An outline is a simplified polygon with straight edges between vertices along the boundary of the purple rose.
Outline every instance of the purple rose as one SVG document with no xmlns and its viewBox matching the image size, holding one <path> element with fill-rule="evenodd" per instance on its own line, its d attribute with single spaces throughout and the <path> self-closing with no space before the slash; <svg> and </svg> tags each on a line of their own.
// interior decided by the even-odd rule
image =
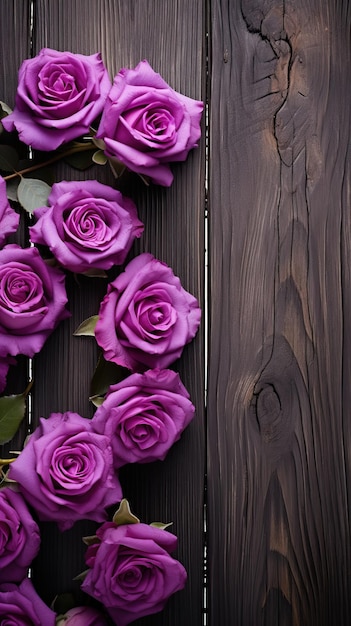
<svg viewBox="0 0 351 626">
<path fill-rule="evenodd" d="M 111 386 L 104 402 L 97 410 L 92 421 L 93 428 L 109 437 L 113 451 L 115 468 L 128 463 L 144 463 L 164 459 L 171 446 L 179 439 L 182 432 L 189 423 L 193 417 L 195 409 L 189 398 L 189 394 L 182 383 L 177 373 L 171 370 L 156 370 L 147 370 L 144 374 L 134 374 L 128 377 L 118 384 Z"/>
<path fill-rule="evenodd" d="M 201 134 L 200 122 L 204 104 L 185 96 L 173 90 L 150 66 L 145 59 L 134 70 L 122 69 L 115 78 L 112 88 L 108 96 L 96 137 L 104 140 L 105 152 L 108 157 L 115 157 L 133 171 L 149 177 L 157 184 L 168 186 L 172 183 L 173 176 L 167 163 L 175 161 L 184 161 L 190 149 L 196 147 Z"/>
<path fill-rule="evenodd" d="M 61 182 L 53 185 L 52 191 L 48 199 L 49 207 L 41 207 L 34 212 L 38 222 L 30 230 L 31 241 L 48 246 L 59 263 L 64 267 L 74 272 L 84 272 L 90 269 L 107 269 L 123 263 L 135 237 L 140 237 L 143 231 L 143 225 L 138 219 L 135 204 L 116 190 L 95 180 L 87 180 L 82 182 Z"/>
<path fill-rule="evenodd" d="M 33 519 L 21 494 L 14 491 L 8 487 L 0 489 L 0 583 L 7 582 L 20 582 L 26 577 L 28 568 L 39 551 L 40 543 L 40 539 L 39 528 Z"/>
<path fill-rule="evenodd" d="M 10 366 L 16 364 L 16 360 L 11 357 L 8 355 L 3 355 L 5 356 L 0 356 L 0 394 L 5 389 L 7 382 L 7 376 L 8 370 Z"/>
<path fill-rule="evenodd" d="M 141 617 L 161 611 L 170 596 L 184 587 L 187 577 L 186 571 L 179 561 L 172 558 L 169 554 L 176 549 L 177 537 L 167 531 L 141 523 L 116 526 L 114 523 L 106 523 L 97 530 L 98 542 L 88 547 L 86 555 L 86 562 L 89 569 L 81 588 L 102 603 L 118 626 L 124 626 Z"/>
<path fill-rule="evenodd" d="M 103 614 L 94 608 L 86 606 L 79 607 L 73 608 L 66 612 L 64 616 L 60 617 L 57 621 L 56 626 L 107 626 L 107 622 Z"/>
<path fill-rule="evenodd" d="M 55 622 L 56 614 L 43 602 L 34 589 L 33 585 L 29 579 L 24 579 L 19 586 L 12 583 L 4 583 L 0 585 L 0 624 L 6 626 L 55 626 Z"/>
<path fill-rule="evenodd" d="M 19 224 L 20 216 L 13 210 L 8 201 L 7 196 L 6 187 L 6 183 L 4 179 L 0 175 L 0 247 L 4 244 L 6 238 L 9 234 L 14 233 L 17 229 Z"/>
<path fill-rule="evenodd" d="M 186 343 L 190 342 L 196 333 L 200 322 L 201 312 L 196 298 L 183 289 L 179 279 L 166 264 L 154 258 L 151 254 L 143 253 L 132 260 L 121 274 L 109 285 L 107 293 L 100 306 L 95 335 L 97 342 L 103 350 L 106 360 L 113 361 L 132 370 L 144 370 L 148 368 L 165 368 L 180 356 Z"/>
<path fill-rule="evenodd" d="M 89 132 L 89 127 L 102 111 L 111 83 L 106 69 L 99 53 L 88 56 L 44 48 L 35 57 L 24 61 L 20 67 L 17 93 L 14 111 L 1 121 L 7 131 L 17 130 L 21 141 L 39 150 L 48 151 L 54 150 L 62 144 Z"/>
<path fill-rule="evenodd" d="M 40 418 L 40 424 L 30 437 L 22 452 L 10 467 L 9 477 L 19 483 L 19 487 L 26 500 L 37 512 L 40 519 L 44 521 L 50 520 L 57 521 L 61 531 L 71 527 L 76 520 L 89 519 L 99 522 L 106 520 L 105 508 L 121 500 L 122 492 L 118 478 L 113 468 L 112 450 L 107 437 L 93 432 L 90 421 L 75 413 L 67 412 L 63 414 L 54 413 L 47 419 Z"/>
<path fill-rule="evenodd" d="M 58 269 L 47 265 L 34 247 L 23 249 L 14 243 L 0 250 L 0 356 L 23 354 L 30 357 L 41 350 L 47 338 L 61 321 L 70 315 L 65 308 L 67 297 L 64 284 L 65 278 L 64 273 Z"/>
</svg>

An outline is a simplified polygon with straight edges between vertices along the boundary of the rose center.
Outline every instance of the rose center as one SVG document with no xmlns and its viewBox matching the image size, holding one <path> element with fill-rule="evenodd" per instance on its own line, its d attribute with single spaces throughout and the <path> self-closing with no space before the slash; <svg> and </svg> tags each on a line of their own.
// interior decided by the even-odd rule
<svg viewBox="0 0 351 626">
<path fill-rule="evenodd" d="M 139 321 L 140 326 L 143 330 L 145 335 L 150 336 L 151 334 L 154 336 L 164 335 L 174 324 L 176 320 L 176 313 L 170 302 L 165 302 L 153 301 L 153 299 L 148 299 L 139 303 L 136 310 L 136 316 Z"/>
<path fill-rule="evenodd" d="M 112 234 L 110 227 L 106 223 L 104 217 L 97 207 L 92 207 L 85 205 L 65 211 L 63 227 L 66 234 L 67 240 L 79 245 L 83 242 L 83 247 L 95 248 L 100 244 L 111 240 Z"/>
<path fill-rule="evenodd" d="M 43 286 L 38 276 L 32 271 L 9 267 L 4 267 L 0 272 L 0 304 L 8 309 L 18 313 L 36 308 L 41 304 L 43 297 Z"/>
<path fill-rule="evenodd" d="M 52 68 L 52 64 L 48 64 L 48 67 L 44 66 L 39 74 L 39 96 L 42 103 L 46 105 L 50 104 L 54 105 L 58 101 L 68 101 L 75 97 L 78 93 L 75 78 L 63 67 L 58 67 L 53 70 Z"/>
</svg>

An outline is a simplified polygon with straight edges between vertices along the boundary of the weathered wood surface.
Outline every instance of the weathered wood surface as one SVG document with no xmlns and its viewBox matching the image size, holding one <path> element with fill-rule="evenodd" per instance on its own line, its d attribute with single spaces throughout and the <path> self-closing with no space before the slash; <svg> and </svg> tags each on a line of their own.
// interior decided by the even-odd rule
<svg viewBox="0 0 351 626">
<path fill-rule="evenodd" d="M 17 73 L 22 60 L 30 56 L 30 16 L 28 0 L 4 0 L 1 4 L 1 19 L 0 26 L 2 34 L 0 44 L 0 99 L 11 107 L 14 107 L 17 79 Z M 17 365 L 10 368 L 7 379 L 8 388 L 4 393 L 15 394 L 23 392 L 26 387 L 28 378 L 28 367 L 26 358 L 21 356 L 16 359 Z M 18 206 L 17 209 L 21 214 L 20 225 L 17 232 L 8 238 L 8 243 L 16 243 L 25 246 L 28 240 L 27 235 L 27 216 L 23 215 Z M 27 423 L 25 419 L 11 444 L 4 446 L 5 455 L 9 449 L 20 449 L 27 432 Z M 25 157 L 27 150 L 22 156 Z"/>
<path fill-rule="evenodd" d="M 350 250 L 350 4 L 345 0 L 274 1 L 270 0 L 215 0 L 212 4 L 211 70 L 210 233 L 211 323 L 208 416 L 209 433 L 208 496 L 210 624 L 250 626 L 325 626 L 350 624 L 351 581 L 350 576 L 350 385 L 351 343 L 349 318 L 351 301 Z"/>
<path fill-rule="evenodd" d="M 347 0 L 212 0 L 209 16 L 209 103 L 210 111 L 209 198 L 210 304 L 208 406 L 208 588 L 209 626 L 348 626 L 351 620 L 350 479 L 351 452 L 349 411 L 351 370 L 350 155 L 350 39 L 351 9 Z M 194 0 L 168 3 L 155 0 L 35 0 L 32 38 L 30 34 L 29 0 L 0 0 L 2 54 L 0 59 L 1 99 L 13 103 L 20 61 L 45 46 L 88 54 L 100 50 L 111 74 L 146 57 L 174 88 L 194 98 L 204 98 L 206 81 L 205 24 L 206 1 Z M 121 474 L 124 490 L 136 513 L 146 521 L 172 519 L 180 541 L 177 556 L 186 566 L 190 577 L 185 591 L 173 597 L 163 614 L 140 620 L 139 624 L 197 626 L 204 624 L 202 613 L 202 512 L 204 473 L 204 327 L 176 365 L 197 407 L 197 417 L 164 463 L 125 468 Z M 204 301 L 204 209 L 205 141 L 186 163 L 175 166 L 175 181 L 170 189 L 130 187 L 146 231 L 132 253 L 148 250 L 171 265 L 187 289 Z M 90 381 L 98 354 L 93 340 L 71 336 L 81 320 L 95 312 L 107 285 L 81 277 L 67 281 L 72 318 L 63 323 L 34 360 L 33 421 L 54 411 L 74 410 L 88 416 L 93 411 L 88 399 Z M 33 567 L 33 582 L 48 603 L 56 593 L 78 588 L 71 578 L 84 567 L 82 537 L 92 525 L 79 524 L 61 536 L 53 524 L 43 524 L 43 548 Z M 21 391 L 24 375 L 9 377 L 9 391 Z M 88 174 L 104 182 L 113 182 L 107 170 L 95 169 Z M 62 166 L 56 177 L 86 177 Z M 25 242 L 24 224 L 18 239 Z"/>
<path fill-rule="evenodd" d="M 32 43 L 34 56 L 44 47 L 89 54 L 100 51 L 112 77 L 123 67 L 133 67 L 144 58 L 177 90 L 193 98 L 203 99 L 205 85 L 204 32 L 204 7 L 202 2 L 181 0 L 171 4 L 149 0 L 132 0 L 125 2 L 110 0 L 37 0 L 34 4 L 34 17 Z M 179 373 L 197 409 L 194 421 L 163 463 L 123 468 L 121 478 L 125 496 L 129 499 L 134 512 L 147 523 L 157 520 L 173 521 L 173 530 L 179 537 L 177 556 L 184 564 L 188 572 L 187 588 L 171 600 L 163 613 L 137 622 L 146 625 L 202 624 L 202 605 L 204 461 L 204 365 L 202 328 L 194 342 L 186 348 L 180 360 L 173 366 Z M 137 204 L 140 218 L 145 224 L 145 234 L 132 250 L 131 257 L 146 250 L 169 264 L 181 279 L 183 285 L 203 303 L 204 161 L 204 143 L 188 157 L 187 163 L 174 166 L 175 179 L 171 189 L 146 188 L 133 177 L 132 184 L 126 185 L 123 191 L 133 196 Z M 51 412 L 70 410 L 88 416 L 94 412 L 89 401 L 89 385 L 97 360 L 98 353 L 94 340 L 71 336 L 77 325 L 91 314 L 97 313 L 99 304 L 106 291 L 106 281 L 69 276 L 67 282 L 72 317 L 64 322 L 49 339 L 41 353 L 34 358 L 33 368 L 34 384 L 32 396 L 33 427 L 41 416 L 47 417 Z M 77 590 L 80 585 L 71 579 L 85 568 L 81 537 L 92 531 L 91 524 L 76 524 L 72 530 L 61 535 L 53 524 L 42 524 L 42 549 L 33 566 L 33 582 L 45 601 L 50 603 L 56 593 Z M 0 99 L 13 101 L 17 82 L 16 71 L 20 61 L 31 55 L 23 47 L 30 30 L 25 29 L 23 5 L 28 11 L 29 2 L 6 0 L 1 5 L 2 44 L 6 49 L 0 62 L 6 75 L 6 92 Z M 107 168 L 96 168 L 82 174 L 67 167 L 57 168 L 57 178 L 93 178 L 113 184 L 113 179 Z M 8 38 L 9 28 L 17 32 Z"/>
</svg>

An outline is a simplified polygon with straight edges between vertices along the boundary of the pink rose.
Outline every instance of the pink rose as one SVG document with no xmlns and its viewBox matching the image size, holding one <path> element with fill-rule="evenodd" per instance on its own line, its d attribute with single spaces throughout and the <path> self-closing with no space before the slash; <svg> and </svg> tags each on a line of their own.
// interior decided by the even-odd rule
<svg viewBox="0 0 351 626">
<path fill-rule="evenodd" d="M 40 543 L 40 539 L 39 528 L 33 519 L 21 494 L 14 491 L 8 487 L 0 489 L 0 583 L 7 582 L 20 582 L 26 577 L 28 568 L 39 551 Z"/>
<path fill-rule="evenodd" d="M 5 356 L 0 356 L 0 394 L 5 389 L 7 382 L 7 378 L 8 370 L 10 366 L 16 364 L 16 360 L 8 355 L 3 355 Z"/>
<path fill-rule="evenodd" d="M 107 522 L 97 530 L 98 542 L 88 547 L 86 554 L 86 562 L 89 569 L 81 588 L 103 604 L 118 626 L 124 626 L 141 617 L 161 611 L 170 596 L 185 586 L 187 575 L 183 565 L 169 555 L 176 549 L 177 537 L 167 531 L 141 523 L 121 525 Z"/>
<path fill-rule="evenodd" d="M 39 220 L 30 230 L 30 237 L 32 242 L 48 246 L 59 263 L 64 267 L 74 272 L 84 272 L 90 269 L 109 269 L 114 265 L 119 265 L 123 263 L 131 247 L 135 237 L 140 237 L 143 231 L 143 224 L 138 220 L 136 207 L 132 201 L 110 187 L 93 180 L 62 182 L 54 184 L 48 200 L 49 206 L 40 208 L 35 211 L 35 217 Z"/>
<path fill-rule="evenodd" d="M 23 354 L 30 357 L 41 350 L 47 338 L 57 326 L 60 321 L 68 317 L 69 313 L 65 308 L 67 297 L 64 283 L 65 277 L 62 271 L 46 264 L 40 256 L 38 251 L 35 247 L 23 249 L 14 243 L 0 250 L 0 356 Z"/>
<path fill-rule="evenodd" d="M 41 599 L 36 592 L 34 587 L 29 579 L 24 579 L 19 586 L 12 583 L 4 583 L 0 585 L 0 624 L 7 626 L 55 626 L 55 621 L 56 615 Z"/>
<path fill-rule="evenodd" d="M 167 163 L 175 161 L 184 161 L 192 148 L 196 147 L 201 134 L 200 122 L 204 104 L 185 96 L 173 90 L 150 66 L 145 59 L 134 70 L 122 69 L 115 78 L 104 109 L 96 137 L 102 139 L 105 144 L 105 152 L 108 157 L 115 157 L 133 171 L 149 177 L 157 184 L 168 186 L 172 183 L 173 176 Z"/>
<path fill-rule="evenodd" d="M 37 512 L 40 520 L 57 521 L 61 530 L 69 529 L 77 520 L 88 519 L 100 522 L 106 519 L 105 508 L 120 501 L 123 496 L 118 478 L 113 468 L 112 450 L 107 437 L 93 432 L 90 420 L 84 418 L 75 413 L 67 412 L 63 414 L 54 413 L 47 419 L 41 418 L 39 425 L 30 437 L 22 452 L 10 467 L 9 477 L 19 483 L 19 487 L 26 500 Z"/>
<path fill-rule="evenodd" d="M 185 345 L 195 336 L 200 322 L 201 312 L 196 298 L 183 289 L 179 279 L 168 266 L 147 253 L 143 253 L 132 260 L 121 274 L 109 285 L 107 294 L 101 303 L 95 333 L 97 342 L 103 350 L 105 358 L 132 370 L 144 370 L 148 368 L 164 368 L 179 358 Z"/>
<path fill-rule="evenodd" d="M 0 175 L 0 247 L 4 244 L 6 238 L 9 234 L 14 233 L 17 229 L 19 224 L 20 216 L 13 210 L 8 201 L 7 196 L 6 187 L 6 183 L 4 179 Z"/>
<path fill-rule="evenodd" d="M 164 459 L 171 446 L 179 439 L 182 432 L 189 423 L 193 417 L 195 409 L 189 398 L 189 394 L 182 383 L 177 373 L 171 370 L 156 370 L 147 370 L 144 374 L 134 374 L 128 377 L 118 384 L 111 386 L 103 403 L 97 410 L 92 421 L 93 428 L 109 437 L 113 451 L 115 468 L 128 463 L 145 463 Z"/>
<path fill-rule="evenodd" d="M 21 141 L 39 150 L 48 151 L 54 150 L 62 144 L 89 132 L 90 126 L 102 111 L 111 83 L 100 54 L 95 54 L 88 56 L 44 48 L 33 58 L 25 60 L 20 67 L 17 93 L 14 111 L 1 121 L 7 131 L 17 130 Z"/>
<path fill-rule="evenodd" d="M 94 608 L 86 606 L 82 606 L 80 607 L 76 607 L 69 610 L 61 617 L 57 621 L 56 626 L 108 626 L 107 621 L 103 614 Z"/>
</svg>

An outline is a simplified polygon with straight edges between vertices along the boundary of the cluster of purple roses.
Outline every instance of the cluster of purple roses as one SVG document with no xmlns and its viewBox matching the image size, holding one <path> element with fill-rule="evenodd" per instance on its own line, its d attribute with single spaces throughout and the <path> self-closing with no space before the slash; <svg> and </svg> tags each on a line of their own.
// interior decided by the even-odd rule
<svg viewBox="0 0 351 626">
<path fill-rule="evenodd" d="M 26 573 L 40 546 L 39 530 L 27 506 L 32 507 L 41 521 L 55 520 L 63 531 L 80 518 L 103 522 L 87 552 L 88 571 L 81 588 L 104 605 L 116 626 L 124 626 L 139 617 L 161 610 L 170 595 L 184 586 L 187 575 L 182 565 L 170 556 L 178 539 L 166 530 L 140 523 L 119 525 L 106 521 L 106 508 L 121 501 L 122 493 L 117 470 L 126 463 L 145 463 L 162 459 L 194 416 L 194 407 L 178 374 L 168 368 L 197 333 L 201 313 L 196 299 L 182 287 L 179 279 L 167 265 L 147 253 L 135 257 L 109 286 L 98 313 L 94 334 L 106 360 L 117 363 L 133 372 L 118 384 L 112 386 L 91 421 L 71 412 L 51 414 L 47 419 L 42 418 L 7 475 L 18 485 L 0 489 L 0 616 L 13 618 L 13 624 L 54 625 L 56 614 L 39 600 Z M 144 60 L 133 70 L 120 70 L 112 86 L 99 54 L 88 56 L 44 49 L 38 56 L 21 64 L 15 110 L 1 121 L 7 131 L 16 129 L 22 142 L 40 150 L 55 150 L 59 146 L 90 131 L 92 123 L 101 116 L 95 138 L 109 159 L 121 162 L 127 167 L 161 185 L 171 185 L 172 177 L 168 162 L 183 160 L 200 137 L 200 121 L 203 105 L 174 91 Z M 34 211 L 35 223 L 30 229 L 30 242 L 48 247 L 56 260 L 56 265 L 46 263 L 34 245 L 24 249 L 13 243 L 0 249 L 0 392 L 5 388 L 8 368 L 19 353 L 32 358 L 42 347 L 48 336 L 68 314 L 64 270 L 80 273 L 106 269 L 123 264 L 135 238 L 144 232 L 134 203 L 118 191 L 91 179 L 82 182 L 64 181 L 54 184 L 46 205 Z M 0 177 L 0 246 L 18 227 L 19 216 L 8 204 L 5 181 Z M 90 607 L 75 607 L 56 622 L 68 626 L 95 626 L 107 623 L 101 613 Z"/>
</svg>

